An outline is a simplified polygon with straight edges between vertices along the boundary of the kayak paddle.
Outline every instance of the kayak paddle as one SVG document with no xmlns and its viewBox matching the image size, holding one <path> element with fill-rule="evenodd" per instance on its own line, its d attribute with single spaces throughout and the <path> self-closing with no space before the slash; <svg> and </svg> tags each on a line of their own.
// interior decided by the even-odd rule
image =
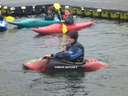
<svg viewBox="0 0 128 96">
<path fill-rule="evenodd" d="M 7 22 L 14 22 L 15 21 L 15 17 L 11 16 L 6 16 L 5 19 Z"/>
<path fill-rule="evenodd" d="M 61 19 L 62 20 L 61 12 L 60 11 L 61 5 L 58 3 L 54 3 L 54 5 L 53 5 L 56 10 L 57 10 L 59 15 Z M 62 22 L 62 30 L 63 34 L 66 34 L 68 31 L 66 24 L 65 24 Z"/>
</svg>

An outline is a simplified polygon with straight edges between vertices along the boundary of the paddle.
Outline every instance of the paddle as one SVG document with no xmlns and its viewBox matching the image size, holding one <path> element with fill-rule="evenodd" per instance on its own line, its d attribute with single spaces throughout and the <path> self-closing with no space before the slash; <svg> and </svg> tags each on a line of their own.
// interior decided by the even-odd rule
<svg viewBox="0 0 128 96">
<path fill-rule="evenodd" d="M 61 5 L 58 3 L 54 3 L 53 7 L 54 5 L 54 7 L 57 11 L 62 21 L 62 19 L 61 12 L 60 11 Z M 66 34 L 68 31 L 67 26 L 62 22 L 62 30 L 63 34 Z"/>
<path fill-rule="evenodd" d="M 5 17 L 4 17 L 7 22 L 14 22 L 15 21 L 15 17 L 11 16 L 7 16 Z"/>
</svg>

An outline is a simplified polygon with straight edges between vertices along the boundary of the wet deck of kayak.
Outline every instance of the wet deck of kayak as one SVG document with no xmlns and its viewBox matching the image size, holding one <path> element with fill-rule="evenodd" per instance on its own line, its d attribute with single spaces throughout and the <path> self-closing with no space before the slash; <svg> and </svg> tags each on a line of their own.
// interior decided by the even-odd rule
<svg viewBox="0 0 128 96">
<path fill-rule="evenodd" d="M 60 50 L 60 46 L 62 42 L 62 38 L 58 35 L 49 35 L 38 37 L 36 33 L 32 32 L 31 29 L 14 29 L 12 25 L 9 25 L 9 30 L 6 32 L 0 33 L 0 95 L 3 96 L 87 96 L 127 96 L 128 86 L 127 88 L 128 79 L 127 75 L 128 71 L 128 64 L 127 66 L 128 58 L 128 32 L 128 28 L 127 24 L 123 23 L 119 24 L 118 22 L 112 21 L 101 20 L 97 20 L 96 24 L 90 28 L 83 30 L 79 32 L 80 38 L 79 36 L 79 41 L 84 45 L 86 53 L 86 57 L 92 57 L 100 59 L 110 65 L 110 68 L 104 70 L 96 71 L 98 72 L 86 73 L 81 76 L 81 74 L 73 75 L 68 73 L 62 74 L 57 74 L 53 76 L 42 74 L 29 72 L 25 73 L 22 69 L 22 64 L 30 59 L 37 58 L 43 56 L 43 54 L 56 52 Z M 77 18 L 77 22 L 82 22 L 91 19 L 85 19 Z"/>
</svg>

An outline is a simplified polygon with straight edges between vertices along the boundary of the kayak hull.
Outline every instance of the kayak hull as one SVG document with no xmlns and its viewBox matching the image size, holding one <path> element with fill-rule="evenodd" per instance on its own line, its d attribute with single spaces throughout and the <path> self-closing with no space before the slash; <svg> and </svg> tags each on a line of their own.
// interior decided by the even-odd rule
<svg viewBox="0 0 128 96">
<path fill-rule="evenodd" d="M 33 29 L 33 31 L 40 34 L 44 34 L 57 33 L 61 33 L 62 32 L 62 28 L 63 24 L 54 24 L 44 27 L 37 28 Z M 86 22 L 80 23 L 76 23 L 71 25 L 67 25 L 67 28 L 68 32 L 74 31 L 78 31 L 82 29 L 87 28 L 94 24 L 95 21 L 88 21 Z"/>
<path fill-rule="evenodd" d="M 73 71 L 80 71 L 87 72 L 91 72 L 106 68 L 108 65 L 104 63 L 103 62 L 96 59 L 86 59 L 86 63 L 82 64 L 61 64 L 53 66 L 52 71 L 68 71 L 66 70 L 70 71 L 68 70 Z M 34 59 L 36 60 L 31 60 L 24 64 L 23 65 L 24 68 L 28 70 L 34 71 L 35 72 L 39 72 L 46 73 L 52 70 L 49 69 L 47 62 L 46 64 L 46 61 L 44 61 L 40 59 Z"/>
<path fill-rule="evenodd" d="M 60 21 L 56 20 L 44 20 L 41 18 L 31 18 L 29 19 L 24 19 L 18 20 L 14 22 L 9 22 L 10 24 L 15 25 L 20 28 L 26 28 L 39 27 L 46 26 L 57 23 L 60 23 Z"/>
</svg>

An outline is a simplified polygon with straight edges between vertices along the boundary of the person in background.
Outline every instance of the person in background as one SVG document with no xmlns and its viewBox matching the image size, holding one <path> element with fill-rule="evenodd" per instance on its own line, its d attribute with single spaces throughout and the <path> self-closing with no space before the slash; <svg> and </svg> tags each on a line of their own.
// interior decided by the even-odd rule
<svg viewBox="0 0 128 96">
<path fill-rule="evenodd" d="M 50 5 L 52 6 L 49 6 L 47 11 L 45 15 L 45 20 L 57 20 L 61 21 L 61 16 L 60 16 L 62 13 L 61 7 L 59 11 L 61 12 L 60 13 L 59 15 L 58 10 L 57 11 L 54 5 Z"/>
<path fill-rule="evenodd" d="M 65 9 L 64 12 L 63 17 L 62 15 L 62 19 L 63 19 L 65 24 L 69 24 L 70 26 L 70 24 L 74 24 L 74 22 L 73 15 L 72 15 L 70 10 L 69 9 Z"/>
<path fill-rule="evenodd" d="M 56 20 L 54 19 L 61 21 L 63 23 L 67 24 L 71 25 L 69 24 L 74 24 L 74 20 L 70 10 L 68 9 L 70 8 L 65 8 L 65 9 L 63 12 L 62 9 L 60 6 L 61 5 L 57 3 L 57 6 L 58 4 L 60 8 L 59 9 L 59 10 L 56 9 L 56 5 L 55 7 L 54 4 L 48 7 L 47 13 L 45 15 L 45 20 Z"/>
<path fill-rule="evenodd" d="M 46 13 L 44 18 L 46 19 L 44 20 L 54 20 L 55 16 L 54 8 L 55 7 L 51 6 L 49 7 L 48 8 L 47 13 Z"/>
</svg>

